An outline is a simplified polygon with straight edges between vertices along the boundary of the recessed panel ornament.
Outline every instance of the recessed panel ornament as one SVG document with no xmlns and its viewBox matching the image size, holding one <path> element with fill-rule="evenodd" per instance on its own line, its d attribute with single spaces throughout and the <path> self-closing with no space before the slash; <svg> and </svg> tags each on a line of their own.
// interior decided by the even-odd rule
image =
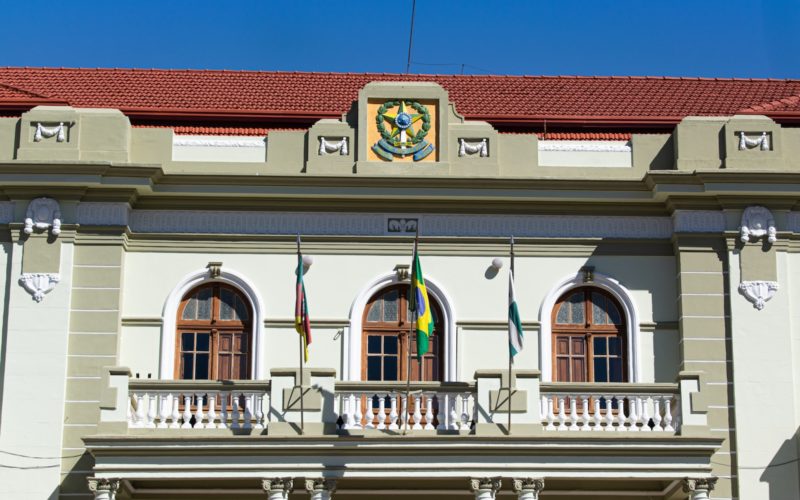
<svg viewBox="0 0 800 500">
<path fill-rule="evenodd" d="M 373 144 L 371 150 L 377 157 L 386 161 L 409 158 L 416 162 L 428 158 L 436 149 L 429 136 L 433 126 L 433 118 L 428 106 L 418 101 L 401 99 L 384 101 L 378 108 L 375 115 L 376 129 L 380 136 L 379 140 Z"/>
</svg>

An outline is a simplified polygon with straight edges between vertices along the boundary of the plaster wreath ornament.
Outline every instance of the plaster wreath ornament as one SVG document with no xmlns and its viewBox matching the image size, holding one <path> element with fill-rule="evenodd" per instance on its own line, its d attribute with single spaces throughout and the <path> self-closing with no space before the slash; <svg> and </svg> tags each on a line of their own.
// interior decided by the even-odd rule
<svg viewBox="0 0 800 500">
<path fill-rule="evenodd" d="M 739 146 L 739 150 L 745 150 L 754 148 L 760 145 L 760 150 L 764 151 L 768 151 L 770 148 L 770 144 L 769 137 L 767 132 L 762 132 L 758 138 L 754 139 L 746 136 L 744 131 L 739 132 L 740 136 Z"/>
<path fill-rule="evenodd" d="M 762 206 L 752 206 L 746 208 L 742 216 L 740 234 L 740 240 L 745 243 L 749 242 L 752 238 L 756 240 L 761 237 L 766 236 L 769 243 L 775 243 L 777 239 L 775 222 L 771 213 L 768 209 Z"/>
<path fill-rule="evenodd" d="M 488 143 L 486 138 L 484 138 L 480 141 L 476 143 L 468 142 L 464 138 L 459 138 L 459 157 L 462 157 L 479 153 L 480 157 L 488 157 Z"/>
<path fill-rule="evenodd" d="M 381 158 L 387 161 L 393 161 L 395 157 L 405 157 L 411 155 L 415 162 L 424 159 L 434 151 L 434 146 L 424 139 L 432 127 L 430 114 L 426 106 L 416 101 L 399 100 L 388 100 L 378 108 L 375 119 L 377 129 L 381 136 L 380 140 L 371 147 L 372 151 Z M 391 129 L 386 129 L 386 122 L 390 125 Z"/>
<path fill-rule="evenodd" d="M 348 137 L 343 137 L 337 142 L 330 142 L 324 137 L 319 137 L 320 142 L 319 155 L 322 156 L 339 152 L 340 155 L 345 156 L 349 154 L 348 145 Z"/>
<path fill-rule="evenodd" d="M 34 142 L 40 142 L 44 138 L 50 138 L 56 136 L 56 142 L 64 142 L 66 139 L 65 133 L 66 128 L 62 121 L 59 125 L 51 127 L 47 127 L 38 122 L 34 137 Z"/>
<path fill-rule="evenodd" d="M 24 224 L 23 232 L 28 235 L 33 233 L 34 229 L 42 231 L 50 228 L 53 235 L 58 236 L 61 231 L 61 217 L 60 208 L 58 202 L 51 198 L 41 197 L 33 200 L 29 203 L 26 213 Z"/>
<path fill-rule="evenodd" d="M 742 281 L 739 286 L 739 290 L 753 305 L 758 311 L 763 310 L 766 304 L 775 294 L 779 287 L 778 283 L 773 281 Z"/>
<path fill-rule="evenodd" d="M 38 303 L 42 301 L 45 295 L 54 289 L 56 285 L 60 280 L 60 275 L 56 273 L 23 273 L 19 279 L 19 282 L 27 292 L 31 294 L 33 299 Z"/>
</svg>

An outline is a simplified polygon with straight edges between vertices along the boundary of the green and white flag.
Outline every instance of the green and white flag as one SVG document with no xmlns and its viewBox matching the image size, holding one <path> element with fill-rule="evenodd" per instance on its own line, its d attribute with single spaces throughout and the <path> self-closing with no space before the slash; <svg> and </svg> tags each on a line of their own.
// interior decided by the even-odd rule
<svg viewBox="0 0 800 500">
<path fill-rule="evenodd" d="M 509 315 L 508 319 L 509 323 L 509 346 L 511 359 L 523 349 L 524 333 L 522 328 L 520 316 L 515 296 L 513 272 L 509 270 Z"/>
</svg>

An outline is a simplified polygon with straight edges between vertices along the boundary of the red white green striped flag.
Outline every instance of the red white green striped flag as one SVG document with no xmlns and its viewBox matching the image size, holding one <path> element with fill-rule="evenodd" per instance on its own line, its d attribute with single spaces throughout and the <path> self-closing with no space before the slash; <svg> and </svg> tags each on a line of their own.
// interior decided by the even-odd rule
<svg viewBox="0 0 800 500">
<path fill-rule="evenodd" d="M 295 329 L 301 337 L 303 343 L 304 361 L 307 362 L 309 355 L 308 346 L 311 342 L 311 328 L 303 277 L 303 260 L 300 251 L 300 238 L 298 234 L 297 241 L 298 248 L 297 257 L 297 269 L 295 315 Z"/>
</svg>

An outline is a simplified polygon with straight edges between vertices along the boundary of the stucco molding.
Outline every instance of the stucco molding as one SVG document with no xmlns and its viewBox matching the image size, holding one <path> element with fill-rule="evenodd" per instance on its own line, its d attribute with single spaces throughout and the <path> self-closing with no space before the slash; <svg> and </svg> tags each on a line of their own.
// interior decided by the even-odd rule
<svg viewBox="0 0 800 500">
<path fill-rule="evenodd" d="M 261 295 L 253 284 L 241 273 L 223 265 L 217 278 L 212 278 L 209 268 L 197 269 L 189 273 L 180 280 L 166 298 L 162 314 L 161 357 L 159 379 L 174 380 L 176 332 L 177 315 L 181 300 L 192 289 L 206 282 L 217 282 L 229 284 L 239 290 L 251 304 L 253 311 L 252 331 L 253 335 L 253 361 L 250 375 L 251 379 L 263 379 L 268 378 L 263 362 L 266 358 L 264 350 L 264 320 L 266 316 L 264 304 Z"/>
<path fill-rule="evenodd" d="M 388 220 L 400 217 L 407 219 L 415 218 L 419 221 L 420 233 L 426 236 L 506 237 L 510 234 L 520 237 L 538 237 L 668 239 L 672 236 L 673 224 L 669 217 L 647 216 L 536 215 L 527 216 L 505 215 L 450 215 L 330 213 L 316 212 L 303 213 L 279 212 L 191 211 L 167 210 L 135 210 L 131 212 L 130 225 L 133 232 L 159 233 L 268 234 L 344 235 L 365 236 L 381 236 L 398 233 L 388 231 Z"/>
<path fill-rule="evenodd" d="M 714 477 L 709 477 L 705 478 L 685 478 L 683 481 L 682 488 L 684 493 L 694 493 L 702 491 L 703 492 L 709 493 L 714 490 L 718 478 Z"/>
<path fill-rule="evenodd" d="M 390 286 L 409 282 L 399 280 L 398 273 L 393 271 L 383 274 L 372 279 L 359 293 L 351 306 L 349 327 L 345 329 L 343 340 L 343 380 L 354 381 L 361 381 L 362 355 L 362 329 L 363 315 L 368 302 L 379 291 Z M 452 300 L 446 289 L 426 275 L 425 281 L 426 287 L 431 299 L 436 301 L 441 307 L 443 316 L 442 320 L 445 326 L 444 339 L 445 344 L 444 375 L 444 382 L 459 380 L 458 375 L 456 316 Z"/>
<path fill-rule="evenodd" d="M 44 295 L 53 290 L 60 281 L 60 274 L 56 273 L 23 273 L 18 280 L 20 284 L 32 297 L 38 303 L 44 299 Z"/>
<path fill-rule="evenodd" d="M 759 311 L 764 309 L 766 304 L 775 294 L 779 287 L 778 282 L 772 281 L 759 281 L 744 281 L 740 283 L 738 288 L 740 293 Z"/>
<path fill-rule="evenodd" d="M 120 485 L 120 480 L 118 479 L 87 477 L 87 483 L 89 491 L 95 494 L 95 498 L 114 498 L 114 496 L 119 489 Z"/>
<path fill-rule="evenodd" d="M 23 231 L 26 234 L 31 234 L 36 230 L 43 231 L 49 228 L 52 235 L 57 236 L 61 233 L 61 215 L 59 203 L 54 199 L 45 197 L 41 197 L 32 200 L 27 207 Z"/>
<path fill-rule="evenodd" d="M 127 203 L 95 202 L 82 202 L 77 205 L 76 213 L 77 223 L 87 225 L 110 225 L 127 226 L 129 222 L 130 205 Z"/>
<path fill-rule="evenodd" d="M 481 157 L 489 157 L 488 144 L 488 138 L 483 138 L 475 142 L 470 142 L 463 138 L 459 138 L 459 147 L 458 156 L 463 157 L 477 154 Z"/>
<path fill-rule="evenodd" d="M 722 211 L 702 210 L 675 210 L 673 214 L 673 226 L 675 232 L 702 233 L 716 233 L 725 231 L 725 215 Z"/>
<path fill-rule="evenodd" d="M 740 139 L 738 149 L 741 151 L 751 149 L 758 147 L 763 151 L 767 151 L 771 150 L 769 136 L 768 132 L 764 131 L 756 138 L 752 138 L 747 136 L 744 131 L 738 132 Z"/>
<path fill-rule="evenodd" d="M 640 318 L 637 306 L 630 291 L 617 280 L 597 272 L 593 273 L 593 281 L 589 283 L 584 282 L 584 274 L 580 272 L 566 276 L 558 281 L 547 294 L 541 305 L 539 313 L 540 328 L 539 343 L 540 366 L 543 382 L 553 382 L 552 351 L 552 322 L 551 313 L 558 299 L 572 289 L 587 286 L 600 288 L 610 293 L 622 306 L 626 322 L 628 371 L 630 383 L 638 383 L 642 381 L 640 328 L 639 324 Z"/>
<path fill-rule="evenodd" d="M 33 140 L 35 142 L 39 142 L 43 140 L 43 138 L 49 138 L 56 137 L 57 142 L 66 142 L 66 128 L 64 122 L 61 122 L 57 125 L 47 127 L 41 122 L 36 122 L 36 128 Z"/>
<path fill-rule="evenodd" d="M 319 156 L 325 156 L 338 152 L 342 156 L 349 155 L 348 141 L 348 137 L 343 137 L 336 141 L 332 139 L 329 141 L 327 137 L 319 136 L 320 147 L 318 152 Z"/>
<path fill-rule="evenodd" d="M 568 152 L 613 152 L 630 153 L 632 149 L 629 141 L 558 141 L 538 140 L 538 151 L 545 151 Z"/>
<path fill-rule="evenodd" d="M 174 136 L 173 140 L 173 147 L 220 147 L 243 148 L 266 148 L 266 143 L 265 138 L 260 137 L 256 138 L 203 138 Z"/>
<path fill-rule="evenodd" d="M 769 243 L 775 243 L 777 240 L 777 232 L 774 218 L 769 210 L 762 206 L 750 206 L 745 209 L 742 216 L 740 230 L 740 240 L 745 243 L 758 240 L 758 238 L 766 236 Z"/>
<path fill-rule="evenodd" d="M 515 493 L 519 494 L 525 492 L 531 492 L 535 495 L 534 498 L 538 498 L 538 494 L 544 489 L 545 483 L 544 479 L 538 478 L 514 478 L 512 481 L 512 486 Z"/>
</svg>

